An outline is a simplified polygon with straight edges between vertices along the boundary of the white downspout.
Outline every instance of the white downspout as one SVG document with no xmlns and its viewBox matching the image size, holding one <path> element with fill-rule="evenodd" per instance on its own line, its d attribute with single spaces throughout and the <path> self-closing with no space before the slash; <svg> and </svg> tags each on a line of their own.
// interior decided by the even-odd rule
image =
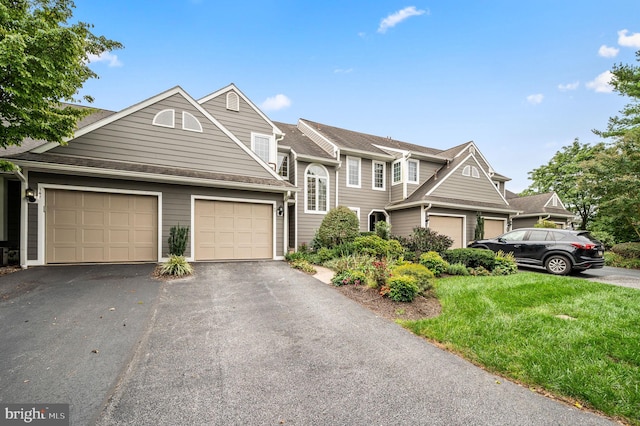
<svg viewBox="0 0 640 426">
<path fill-rule="evenodd" d="M 24 195 L 28 187 L 28 182 L 26 177 L 18 170 L 14 170 L 14 173 L 21 182 L 21 191 L 20 228 L 20 246 L 19 250 L 20 256 L 20 265 L 22 269 L 27 269 L 27 251 L 28 247 L 27 243 L 28 237 L 28 203 Z"/>
<path fill-rule="evenodd" d="M 430 210 L 432 206 L 432 203 L 429 203 L 427 206 L 422 209 L 421 210 L 421 227 L 426 228 L 427 228 L 427 222 L 428 214 L 428 210 Z"/>
</svg>

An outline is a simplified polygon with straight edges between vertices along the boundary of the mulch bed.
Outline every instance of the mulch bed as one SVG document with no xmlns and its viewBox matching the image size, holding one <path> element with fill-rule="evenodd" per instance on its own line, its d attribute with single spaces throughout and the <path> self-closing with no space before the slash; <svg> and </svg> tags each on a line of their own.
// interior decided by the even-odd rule
<svg viewBox="0 0 640 426">
<path fill-rule="evenodd" d="M 413 302 L 408 303 L 404 302 L 396 302 L 386 297 L 381 296 L 376 289 L 371 288 L 365 285 L 347 285 L 333 288 L 372 311 L 377 315 L 392 320 L 416 320 L 438 316 L 441 311 L 441 306 L 439 302 L 433 295 L 421 296 L 416 297 Z"/>
</svg>

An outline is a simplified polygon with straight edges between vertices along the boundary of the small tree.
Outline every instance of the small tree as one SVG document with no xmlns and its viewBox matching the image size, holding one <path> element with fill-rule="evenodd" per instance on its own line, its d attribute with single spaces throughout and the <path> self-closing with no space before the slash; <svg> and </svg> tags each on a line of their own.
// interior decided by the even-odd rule
<svg viewBox="0 0 640 426">
<path fill-rule="evenodd" d="M 359 221 L 357 215 L 346 206 L 338 206 L 329 211 L 323 220 L 316 234 L 315 238 L 320 246 L 331 248 L 341 244 L 354 241 L 359 234 Z"/>
<path fill-rule="evenodd" d="M 169 255 L 183 256 L 185 251 L 189 233 L 189 228 L 178 225 L 170 228 L 170 235 L 168 239 L 169 251 Z"/>
<path fill-rule="evenodd" d="M 474 239 L 476 240 L 480 240 L 484 239 L 484 233 L 485 235 L 484 226 L 484 218 L 482 217 L 480 212 L 477 213 L 476 222 L 476 227 L 474 233 Z"/>
</svg>

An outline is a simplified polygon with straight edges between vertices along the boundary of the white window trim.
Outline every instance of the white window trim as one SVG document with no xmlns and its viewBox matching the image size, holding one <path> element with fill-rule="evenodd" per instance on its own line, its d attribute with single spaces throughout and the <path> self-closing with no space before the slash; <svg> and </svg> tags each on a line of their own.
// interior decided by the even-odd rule
<svg viewBox="0 0 640 426">
<path fill-rule="evenodd" d="M 171 128 L 175 128 L 175 110 L 173 109 L 165 109 L 161 111 L 160 111 L 155 115 L 153 119 L 152 124 L 156 126 Z M 164 115 L 169 112 L 171 113 L 171 123 L 170 125 L 159 122 L 158 119 L 159 117 Z"/>
<path fill-rule="evenodd" d="M 420 161 L 418 160 L 412 159 L 408 159 L 407 162 L 406 172 L 407 174 L 407 183 L 416 184 L 420 183 L 419 182 L 420 171 L 419 169 L 420 165 Z M 415 163 L 416 165 L 416 178 L 415 180 L 411 180 L 409 176 L 409 163 Z"/>
<path fill-rule="evenodd" d="M 200 133 L 204 132 L 201 124 L 199 120 L 192 114 L 188 112 L 184 111 L 182 113 L 182 129 L 188 131 L 196 132 Z M 188 116 L 190 116 L 198 126 L 197 128 L 190 128 L 185 126 L 186 120 L 184 119 Z"/>
<path fill-rule="evenodd" d="M 402 165 L 403 161 L 404 160 L 400 159 L 395 161 L 392 164 L 391 172 L 392 176 L 391 181 L 392 179 L 392 186 L 403 183 L 403 168 L 404 170 L 403 163 Z M 395 179 L 395 175 L 394 170 L 396 164 L 400 164 L 400 180 L 396 181 Z"/>
<path fill-rule="evenodd" d="M 373 190 L 384 191 L 386 190 L 386 163 L 381 161 L 372 160 L 372 188 Z M 377 163 L 383 166 L 382 169 L 382 187 L 376 187 L 376 176 L 375 171 Z"/>
<path fill-rule="evenodd" d="M 361 188 L 361 177 L 362 173 L 361 164 L 361 158 L 348 156 L 346 158 L 347 167 L 346 178 L 346 187 L 355 188 Z M 354 160 L 357 162 L 357 168 L 358 174 L 357 178 L 358 180 L 357 184 L 350 183 L 350 179 L 351 171 L 350 161 Z"/>
<path fill-rule="evenodd" d="M 304 212 L 308 214 L 318 214 L 323 215 L 327 213 L 330 209 L 330 176 L 326 167 L 320 164 L 316 163 L 311 163 L 306 167 L 303 175 L 304 183 L 304 191 L 303 195 L 304 199 Z M 308 196 L 307 198 L 308 190 L 308 182 L 307 175 L 308 169 L 313 166 L 317 166 L 321 168 L 325 171 L 326 175 L 327 186 L 326 203 L 326 210 L 309 210 L 308 207 Z"/>
<path fill-rule="evenodd" d="M 360 219 L 360 208 L 358 207 L 348 207 L 349 209 L 355 213 L 358 219 L 360 225 L 361 220 Z"/>
<path fill-rule="evenodd" d="M 255 147 L 255 137 L 269 138 L 269 161 L 266 163 L 273 164 L 271 165 L 277 164 L 277 151 L 276 147 L 275 138 L 273 135 L 264 134 L 253 132 L 251 132 L 251 150 L 256 154 Z"/>
</svg>

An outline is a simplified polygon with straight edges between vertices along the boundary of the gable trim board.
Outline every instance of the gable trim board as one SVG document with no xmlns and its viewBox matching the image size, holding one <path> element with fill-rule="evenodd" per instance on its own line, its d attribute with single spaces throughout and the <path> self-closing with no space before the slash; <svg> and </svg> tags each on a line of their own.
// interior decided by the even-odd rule
<svg viewBox="0 0 640 426">
<path fill-rule="evenodd" d="M 53 191 L 59 190 L 101 194 L 115 194 L 145 196 L 155 197 L 157 201 L 156 227 L 157 233 L 156 244 L 157 250 L 157 254 L 156 258 L 148 260 L 157 261 L 161 259 L 162 237 L 162 230 L 160 224 L 162 224 L 162 193 L 158 192 L 121 189 L 104 188 L 41 183 L 37 185 L 37 192 L 38 196 L 36 202 L 30 204 L 36 205 L 38 220 L 37 237 L 41 244 L 38 244 L 37 259 L 25 262 L 29 266 L 38 266 L 48 263 L 46 253 L 47 248 L 50 242 L 47 237 L 47 213 L 47 194 L 48 190 Z M 90 241 L 85 242 L 90 243 Z"/>
</svg>

